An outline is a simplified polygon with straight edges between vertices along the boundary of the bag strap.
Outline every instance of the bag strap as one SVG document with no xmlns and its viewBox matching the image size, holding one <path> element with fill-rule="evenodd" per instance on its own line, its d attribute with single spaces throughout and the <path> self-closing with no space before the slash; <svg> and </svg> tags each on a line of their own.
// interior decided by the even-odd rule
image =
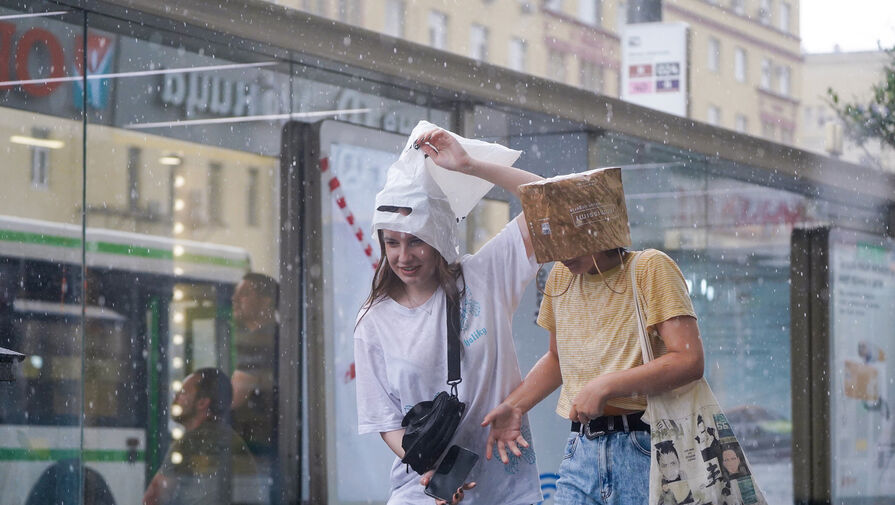
<svg viewBox="0 0 895 505">
<path fill-rule="evenodd" d="M 447 295 L 445 295 L 447 310 L 446 318 L 447 334 L 447 345 L 448 353 L 447 360 L 448 378 L 447 383 L 451 388 L 451 394 L 457 397 L 457 385 L 462 382 L 460 362 L 460 314 L 459 299 L 456 303 L 451 301 Z"/>
<path fill-rule="evenodd" d="M 637 284 L 636 271 L 636 265 L 643 251 L 637 253 L 632 260 L 630 266 L 632 291 L 634 299 L 634 304 L 636 312 L 639 336 L 644 364 L 654 359 L 653 353 L 647 334 L 645 319 L 639 298 L 639 292 Z"/>
</svg>

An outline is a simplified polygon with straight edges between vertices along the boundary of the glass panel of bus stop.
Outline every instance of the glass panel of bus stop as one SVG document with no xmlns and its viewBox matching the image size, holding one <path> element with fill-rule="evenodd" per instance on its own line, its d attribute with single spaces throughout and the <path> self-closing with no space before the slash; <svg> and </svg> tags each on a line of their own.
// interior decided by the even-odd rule
<svg viewBox="0 0 895 505">
<path fill-rule="evenodd" d="M 84 368 L 95 390 L 85 411 L 85 450 L 123 455 L 88 467 L 94 469 L 115 495 L 116 503 L 140 503 L 145 493 L 180 500 L 202 499 L 219 503 L 270 503 L 276 492 L 276 412 L 274 391 L 277 377 L 278 176 L 279 130 L 289 113 L 288 73 L 274 58 L 210 43 L 208 34 L 201 40 L 94 15 L 88 17 L 87 59 L 88 84 L 87 177 L 88 291 L 92 308 L 115 317 L 115 331 L 88 333 Z"/>
<path fill-rule="evenodd" d="M 82 15 L 44 2 L 29 2 L 27 6 L 9 2 L 0 7 L 0 145 L 4 157 L 3 168 L 4 183 L 0 189 L 0 346 L 26 354 L 25 362 L 16 365 L 13 382 L 0 382 L 0 503 L 17 505 L 76 500 L 80 492 L 79 479 L 71 478 L 80 474 L 81 420 L 84 406 L 94 399 L 96 391 L 85 381 L 81 364 L 83 323 L 88 331 L 115 333 L 120 323 L 113 315 L 96 311 L 88 300 L 86 321 L 82 317 L 83 292 L 81 223 L 83 167 L 82 156 L 83 60 L 79 51 L 83 38 Z"/>
</svg>

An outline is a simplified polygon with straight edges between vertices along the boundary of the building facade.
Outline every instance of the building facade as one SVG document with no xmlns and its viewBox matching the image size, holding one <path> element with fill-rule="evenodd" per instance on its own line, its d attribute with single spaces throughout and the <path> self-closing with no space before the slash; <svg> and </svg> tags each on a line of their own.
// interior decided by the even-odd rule
<svg viewBox="0 0 895 505">
<path fill-rule="evenodd" d="M 836 91 L 843 103 L 869 104 L 873 95 L 871 85 L 883 82 L 884 76 L 883 68 L 891 57 L 882 51 L 864 52 L 841 52 L 810 54 L 805 55 L 802 116 L 802 134 L 799 139 L 799 146 L 804 149 L 836 156 L 853 163 L 874 167 L 889 172 L 895 171 L 895 152 L 878 141 L 871 140 L 861 147 L 845 134 L 844 126 L 830 105 L 829 89 Z"/>
<path fill-rule="evenodd" d="M 622 52 L 621 35 L 628 23 L 628 9 L 647 9 L 651 3 L 661 6 L 645 19 L 651 22 L 683 22 L 689 27 L 687 72 L 689 88 L 686 116 L 710 124 L 793 146 L 799 130 L 803 56 L 799 48 L 799 0 L 665 0 L 657 3 L 632 0 L 559 0 L 533 1 L 503 0 L 475 2 L 475 9 L 464 9 L 459 2 L 450 0 L 367 0 L 311 1 L 285 0 L 278 3 L 407 40 L 609 96 L 621 97 Z"/>
<path fill-rule="evenodd" d="M 679 0 L 663 2 L 663 21 L 683 21 L 691 26 L 690 117 L 724 128 L 790 145 L 794 144 L 799 128 L 799 106 L 801 98 L 802 60 L 798 27 L 799 2 L 778 0 Z"/>
</svg>

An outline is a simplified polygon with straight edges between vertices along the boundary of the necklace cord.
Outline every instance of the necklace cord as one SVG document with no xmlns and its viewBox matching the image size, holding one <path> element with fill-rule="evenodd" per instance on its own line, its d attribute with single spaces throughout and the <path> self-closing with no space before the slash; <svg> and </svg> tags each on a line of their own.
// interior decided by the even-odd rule
<svg viewBox="0 0 895 505">
<path fill-rule="evenodd" d="M 597 270 L 600 275 L 601 279 L 606 287 L 611 291 L 616 294 L 620 295 L 625 293 L 627 289 L 627 284 L 625 285 L 623 290 L 619 292 L 614 289 L 607 283 L 605 278 L 602 273 L 596 261 L 595 256 L 592 256 L 593 263 Z M 622 270 L 618 278 L 615 283 L 616 287 L 621 280 L 625 278 L 625 274 L 626 266 L 620 250 L 618 250 L 619 257 Z"/>
</svg>

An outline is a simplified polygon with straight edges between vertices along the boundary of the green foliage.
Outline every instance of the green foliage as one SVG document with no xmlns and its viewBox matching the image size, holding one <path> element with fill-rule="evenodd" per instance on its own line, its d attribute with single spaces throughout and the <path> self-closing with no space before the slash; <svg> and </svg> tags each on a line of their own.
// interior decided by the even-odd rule
<svg viewBox="0 0 895 505">
<path fill-rule="evenodd" d="M 877 139 L 890 146 L 895 148 L 895 102 L 895 47 L 886 51 L 890 59 L 884 68 L 884 77 L 883 81 L 873 86 L 873 97 L 868 104 L 852 103 L 842 103 L 837 92 L 830 87 L 827 91 L 832 107 L 845 124 L 846 133 L 859 144 L 863 146 L 868 140 Z"/>
</svg>

